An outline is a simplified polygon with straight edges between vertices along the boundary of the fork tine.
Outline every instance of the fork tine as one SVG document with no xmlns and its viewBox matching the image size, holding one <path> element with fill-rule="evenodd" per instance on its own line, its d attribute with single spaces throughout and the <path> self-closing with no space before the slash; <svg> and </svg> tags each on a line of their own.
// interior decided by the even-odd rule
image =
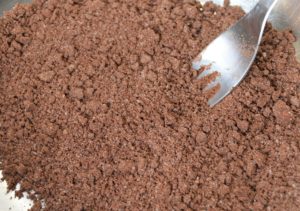
<svg viewBox="0 0 300 211">
<path fill-rule="evenodd" d="M 226 96 L 230 93 L 233 88 L 233 87 L 229 85 L 229 86 L 221 81 L 220 82 L 220 89 L 214 96 L 209 99 L 208 104 L 212 107 L 218 103 Z"/>
<path fill-rule="evenodd" d="M 215 80 L 209 83 L 203 90 L 205 92 L 206 92 L 215 87 L 219 84 L 219 82 L 216 78 Z"/>
<path fill-rule="evenodd" d="M 200 70 L 201 68 L 210 66 L 212 63 L 213 62 L 202 59 L 195 59 L 192 63 L 192 68 L 195 70 Z"/>
<path fill-rule="evenodd" d="M 215 72 L 213 69 L 209 68 L 209 69 L 202 70 L 204 71 L 200 73 L 197 77 L 198 80 L 203 79 L 205 77 L 210 75 Z"/>
</svg>

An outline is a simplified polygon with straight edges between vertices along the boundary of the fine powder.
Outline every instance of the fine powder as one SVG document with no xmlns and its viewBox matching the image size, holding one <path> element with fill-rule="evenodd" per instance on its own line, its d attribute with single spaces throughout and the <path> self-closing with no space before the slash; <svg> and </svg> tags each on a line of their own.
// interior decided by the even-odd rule
<svg viewBox="0 0 300 211">
<path fill-rule="evenodd" d="M 31 4 L 17 6 L 0 19 L 0 166 L 11 191 L 19 183 L 22 189 L 16 193 L 21 197 L 23 192 L 31 193 L 34 204 L 33 210 L 41 210 L 43 202 L 46 210 L 86 211 L 101 210 L 297 210 L 300 206 L 300 65 L 296 60 L 293 45 L 295 38 L 291 31 L 276 31 L 268 24 L 257 58 L 245 80 L 224 101 L 212 108 L 207 107 L 207 96 L 212 93 L 202 92 L 205 82 L 196 80 L 197 73 L 191 69 L 191 62 L 204 47 L 243 15 L 241 8 L 226 5 L 222 7 L 209 3 L 202 5 L 194 0 L 36 0 Z"/>
</svg>

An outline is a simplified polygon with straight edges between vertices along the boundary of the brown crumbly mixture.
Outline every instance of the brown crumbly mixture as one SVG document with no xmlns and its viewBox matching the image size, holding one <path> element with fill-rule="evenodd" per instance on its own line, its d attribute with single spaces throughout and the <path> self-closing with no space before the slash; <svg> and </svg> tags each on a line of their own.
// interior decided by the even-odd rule
<svg viewBox="0 0 300 211">
<path fill-rule="evenodd" d="M 210 3 L 201 5 L 193 0 L 35 0 L 31 5 L 19 5 L 0 19 L 0 168 L 12 191 L 19 182 L 22 190 L 17 193 L 35 191 L 36 195 L 31 196 L 35 201 L 33 210 L 41 210 L 41 199 L 45 200 L 46 210 L 89 211 L 98 210 L 296 210 L 300 205 L 300 104 L 300 65 L 296 61 L 292 43 L 296 40 L 290 31 L 279 32 L 268 26 L 257 58 L 248 76 L 238 88 L 220 104 L 210 110 L 207 105 L 207 96 L 201 92 L 206 81 L 195 81 L 196 72 L 191 70 L 191 60 L 215 37 L 243 15 L 242 9 L 235 7 L 220 7 Z"/>
</svg>

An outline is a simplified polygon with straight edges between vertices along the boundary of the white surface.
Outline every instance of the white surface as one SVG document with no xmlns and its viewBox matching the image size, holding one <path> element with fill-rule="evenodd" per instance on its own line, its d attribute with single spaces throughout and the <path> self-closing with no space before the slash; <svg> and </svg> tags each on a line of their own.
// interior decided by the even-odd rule
<svg viewBox="0 0 300 211">
<path fill-rule="evenodd" d="M 11 192 L 7 193 L 7 185 L 5 181 L 4 182 L 0 182 L 0 211 L 25 211 L 31 208 L 32 204 L 33 204 L 32 201 L 24 197 L 21 199 L 16 198 L 14 192 Z M 0 170 L 0 178 L 2 178 L 2 173 Z"/>
</svg>

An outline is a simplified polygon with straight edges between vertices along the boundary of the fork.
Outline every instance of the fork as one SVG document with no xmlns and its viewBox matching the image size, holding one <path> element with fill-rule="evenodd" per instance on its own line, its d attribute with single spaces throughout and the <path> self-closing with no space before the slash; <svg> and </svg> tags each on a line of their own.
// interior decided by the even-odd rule
<svg viewBox="0 0 300 211">
<path fill-rule="evenodd" d="M 192 64 L 193 69 L 203 71 L 198 75 L 197 79 L 202 79 L 216 72 L 218 73 L 214 80 L 209 83 L 204 89 L 204 91 L 210 90 L 220 84 L 220 87 L 216 93 L 209 99 L 208 104 L 212 107 L 219 103 L 223 99 L 243 80 L 250 68 L 257 54 L 260 43 L 262 39 L 263 33 L 266 23 L 271 11 L 278 0 L 260 0 L 252 10 L 226 31 L 224 32 L 207 46 L 194 60 Z"/>
</svg>

